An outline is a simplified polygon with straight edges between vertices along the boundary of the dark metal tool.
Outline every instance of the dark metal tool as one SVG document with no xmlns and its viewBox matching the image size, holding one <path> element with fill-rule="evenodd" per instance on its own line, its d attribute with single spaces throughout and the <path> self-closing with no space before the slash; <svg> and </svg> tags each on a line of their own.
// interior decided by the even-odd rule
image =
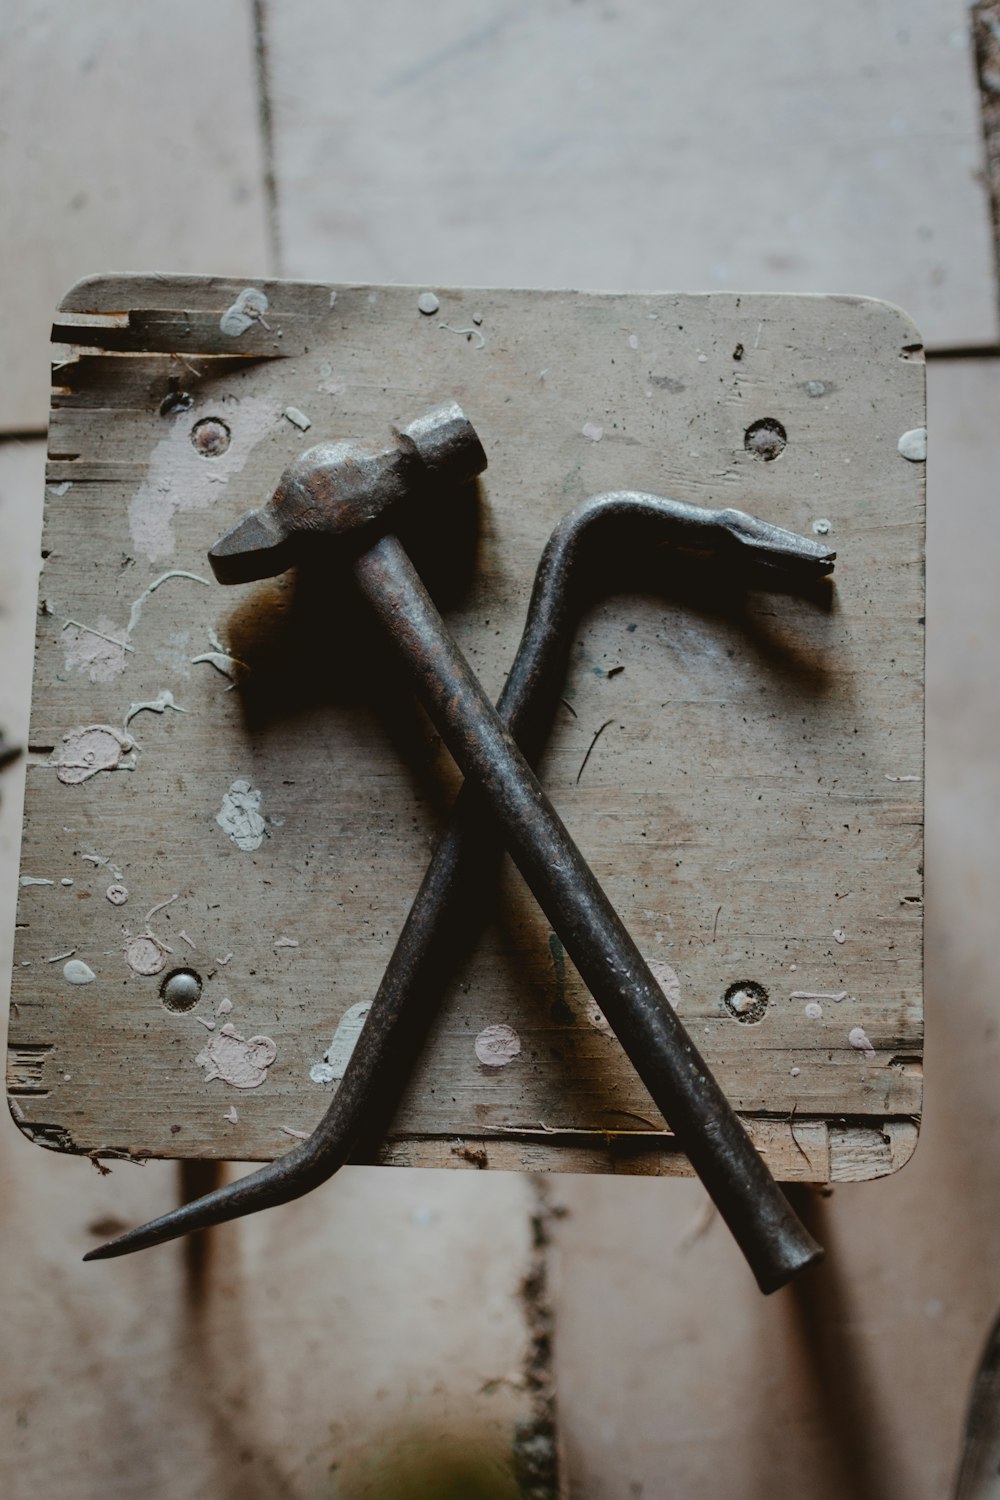
<svg viewBox="0 0 1000 1500">
<path fill-rule="evenodd" d="M 792 1213 L 650 973 L 448 635 L 396 538 L 374 531 L 353 558 L 355 578 L 392 637 L 400 640 L 424 702 L 463 770 L 486 785 L 488 805 L 532 888 L 736 1236 L 764 1290 L 772 1290 L 822 1254 Z M 311 1140 L 256 1174 L 100 1247 L 88 1259 L 121 1254 L 300 1195 L 330 1175 L 350 1151 L 378 1066 L 390 1049 L 407 994 L 434 945 L 435 916 L 459 880 L 467 821 L 483 817 L 482 791 L 470 787 L 429 871 L 330 1113 Z M 486 466 L 475 434 L 456 406 L 433 412 L 401 434 L 396 452 L 374 455 L 349 444 L 313 449 L 287 471 L 269 507 L 246 518 L 213 549 L 212 562 L 223 581 L 243 581 L 279 570 L 296 559 L 296 538 L 378 523 L 371 483 L 388 490 L 395 501 L 414 480 L 411 446 L 432 476 L 452 483 Z M 694 546 L 749 548 L 767 562 L 817 577 L 831 569 L 833 554 L 813 543 L 735 512 L 713 512 L 625 492 L 588 502 L 555 532 L 538 574 L 527 636 L 502 701 L 508 715 L 526 734 L 551 681 L 558 653 L 545 646 L 564 633 L 570 591 L 559 586 L 593 516 L 658 519 Z"/>
</svg>

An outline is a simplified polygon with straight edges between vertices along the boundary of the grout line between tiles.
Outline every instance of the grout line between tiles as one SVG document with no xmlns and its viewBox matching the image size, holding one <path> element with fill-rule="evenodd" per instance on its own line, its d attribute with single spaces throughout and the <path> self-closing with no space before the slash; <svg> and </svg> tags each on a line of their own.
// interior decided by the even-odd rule
<svg viewBox="0 0 1000 1500">
<path fill-rule="evenodd" d="M 255 54 L 258 115 L 263 157 L 263 182 L 273 276 L 281 276 L 282 262 L 277 180 L 275 163 L 274 136 L 269 79 L 267 33 L 267 20 L 264 0 L 252 0 L 252 8 Z"/>
</svg>

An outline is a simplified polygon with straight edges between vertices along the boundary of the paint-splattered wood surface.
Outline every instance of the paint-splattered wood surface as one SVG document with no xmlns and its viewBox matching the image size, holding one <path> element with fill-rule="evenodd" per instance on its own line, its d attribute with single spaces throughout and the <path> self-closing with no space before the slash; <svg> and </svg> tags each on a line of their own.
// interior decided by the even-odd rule
<svg viewBox="0 0 1000 1500">
<path fill-rule="evenodd" d="M 861 299 L 440 290 L 436 313 L 418 311 L 418 288 L 259 283 L 256 291 L 212 278 L 99 278 L 76 287 L 60 309 L 10 1042 L 9 1087 L 14 1116 L 38 1143 L 82 1153 L 270 1159 L 315 1125 L 329 1101 L 360 1006 L 373 995 L 457 783 L 451 762 L 338 592 L 310 598 L 293 576 L 226 591 L 207 581 L 206 549 L 242 512 L 266 498 L 288 459 L 322 437 L 378 436 L 449 395 L 465 405 L 488 449 L 470 579 L 446 617 L 493 695 L 516 648 L 536 562 L 552 526 L 578 499 L 609 488 L 639 488 L 702 504 L 737 506 L 807 534 L 827 534 L 839 557 L 833 586 L 800 595 L 750 588 L 703 560 L 664 566 L 662 586 L 615 593 L 583 617 L 542 779 L 773 1169 L 784 1179 L 849 1180 L 895 1171 L 914 1149 L 921 1105 L 922 968 L 923 463 L 901 437 L 924 426 L 924 366 L 918 333 L 898 309 Z M 689 1168 L 515 872 L 505 870 L 490 924 L 448 991 L 378 1160 L 403 1164 L 673 1173 Z M 745 430 L 764 417 L 782 423 L 788 446 L 772 461 L 747 450 Z M 163 1004 L 163 981 L 177 967 L 198 973 L 202 997 L 186 1012 Z M 727 992 L 750 981 L 766 990 L 766 1009 L 748 1025 L 726 1005 Z"/>
</svg>

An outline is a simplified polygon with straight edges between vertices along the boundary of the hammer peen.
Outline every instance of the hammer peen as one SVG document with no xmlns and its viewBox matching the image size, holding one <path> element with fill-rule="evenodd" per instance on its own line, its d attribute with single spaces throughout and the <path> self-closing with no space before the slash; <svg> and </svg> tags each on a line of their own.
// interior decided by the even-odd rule
<svg viewBox="0 0 1000 1500">
<path fill-rule="evenodd" d="M 353 442 L 319 445 L 288 467 L 269 505 L 247 516 L 213 548 L 209 558 L 220 582 L 238 583 L 272 575 L 321 550 L 345 550 L 358 587 L 402 659 L 420 699 L 459 766 L 498 822 L 513 858 L 735 1236 L 763 1290 L 774 1290 L 823 1253 L 798 1221 L 660 989 L 639 952 L 440 619 L 400 542 L 389 531 L 402 506 L 420 502 L 434 486 L 458 486 L 485 469 L 487 460 L 474 430 L 457 405 L 447 403 L 410 424 L 387 449 L 374 450 Z M 150 1226 L 93 1251 L 88 1259 L 118 1254 L 174 1236 Z"/>
</svg>

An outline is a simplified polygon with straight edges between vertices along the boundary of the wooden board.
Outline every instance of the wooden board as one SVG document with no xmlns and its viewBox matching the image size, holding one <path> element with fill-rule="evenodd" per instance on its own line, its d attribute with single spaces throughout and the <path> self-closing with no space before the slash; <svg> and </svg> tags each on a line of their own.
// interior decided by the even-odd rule
<svg viewBox="0 0 1000 1500">
<path fill-rule="evenodd" d="M 270 1159 L 322 1116 L 333 1085 L 311 1080 L 347 1010 L 373 995 L 457 781 L 448 757 L 422 717 L 375 674 L 365 632 L 335 605 L 304 601 L 293 576 L 227 591 L 207 582 L 206 550 L 224 528 L 268 495 L 289 458 L 320 437 L 380 434 L 448 395 L 465 405 L 488 449 L 472 583 L 446 617 L 493 695 L 514 652 L 537 559 L 555 520 L 586 494 L 624 486 L 744 509 L 808 534 L 826 529 L 839 554 L 834 586 L 805 595 L 741 590 L 729 575 L 671 570 L 661 591 L 611 597 L 584 617 L 542 779 L 773 1169 L 785 1179 L 847 1180 L 892 1172 L 914 1149 L 921 1105 L 923 465 L 900 456 L 899 437 L 925 424 L 920 336 L 899 309 L 864 299 L 441 290 L 437 315 L 417 311 L 418 288 L 262 283 L 267 319 L 234 338 L 219 324 L 244 287 L 215 279 L 135 278 L 83 282 L 63 302 L 56 367 L 10 1045 L 10 1095 L 22 1128 L 42 1144 L 85 1153 Z M 689 1169 L 515 872 L 506 870 L 492 924 L 451 987 L 380 1158 L 390 1163 L 672 1173 Z M 225 1025 L 275 1043 L 261 1086 L 238 1090 L 197 1062 Z M 171 1013 L 159 998 L 164 973 L 187 964 L 205 988 L 193 1012 Z M 506 1067 L 483 1066 L 474 1043 L 493 1024 L 516 1031 L 521 1051 Z M 742 1025 L 723 1002 L 730 985 L 753 980 L 769 993 L 762 1020 Z M 771 463 L 746 450 L 745 430 L 765 416 L 785 425 L 788 447 Z M 202 458 L 190 434 L 207 417 L 227 424 L 228 451 Z M 259 847 L 240 849 L 217 819 L 241 801 Z M 252 668 L 236 689 L 206 656 L 237 658 Z M 70 984 L 64 966 L 78 962 L 97 977 Z M 290 406 L 312 420 L 306 437 L 285 414 Z M 118 765 L 88 776 L 90 751 Z"/>
</svg>

